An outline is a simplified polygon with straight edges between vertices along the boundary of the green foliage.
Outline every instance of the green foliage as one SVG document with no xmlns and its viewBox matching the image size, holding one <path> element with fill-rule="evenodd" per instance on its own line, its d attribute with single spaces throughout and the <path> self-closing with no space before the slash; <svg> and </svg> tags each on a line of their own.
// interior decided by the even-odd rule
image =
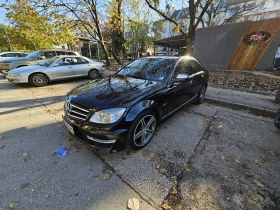
<svg viewBox="0 0 280 210">
<path fill-rule="evenodd" d="M 6 15 L 6 17 L 9 21 L 12 27 L 10 27 L 12 31 L 16 33 L 16 37 L 20 40 L 21 43 L 17 43 L 17 41 L 11 33 L 10 37 L 12 46 L 14 51 L 15 46 L 19 46 L 15 48 L 25 48 L 29 50 L 34 50 L 35 44 L 38 49 L 42 49 L 51 48 L 55 45 L 63 44 L 68 43 L 73 43 L 75 38 L 69 26 L 73 25 L 73 22 L 66 17 L 54 12 L 48 12 L 40 13 L 34 8 L 29 5 L 27 0 L 16 0 L 15 2 L 11 3 L 2 4 L 1 7 L 5 7 L 8 12 Z"/>
</svg>

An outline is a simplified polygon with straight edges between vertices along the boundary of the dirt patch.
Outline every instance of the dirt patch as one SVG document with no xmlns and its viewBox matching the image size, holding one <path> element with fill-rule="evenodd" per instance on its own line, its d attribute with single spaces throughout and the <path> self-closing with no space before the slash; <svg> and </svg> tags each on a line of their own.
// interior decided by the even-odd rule
<svg viewBox="0 0 280 210">
<path fill-rule="evenodd" d="M 280 84 L 280 78 L 274 78 L 268 75 L 268 76 L 264 75 L 260 75 L 253 72 L 252 73 L 248 72 L 238 71 L 229 71 L 211 70 L 209 71 L 210 75 L 209 84 L 215 86 L 222 86 L 231 88 L 235 88 L 248 90 L 257 91 L 272 92 L 276 93 L 279 88 Z"/>
</svg>

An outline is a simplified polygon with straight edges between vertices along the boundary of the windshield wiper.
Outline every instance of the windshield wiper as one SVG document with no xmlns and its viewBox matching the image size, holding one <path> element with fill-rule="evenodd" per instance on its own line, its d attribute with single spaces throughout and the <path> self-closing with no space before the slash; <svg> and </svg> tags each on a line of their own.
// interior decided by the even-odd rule
<svg viewBox="0 0 280 210">
<path fill-rule="evenodd" d="M 125 76 L 130 77 L 138 79 L 142 79 L 146 80 L 146 79 L 140 76 L 135 75 L 131 75 L 129 74 Z"/>
</svg>

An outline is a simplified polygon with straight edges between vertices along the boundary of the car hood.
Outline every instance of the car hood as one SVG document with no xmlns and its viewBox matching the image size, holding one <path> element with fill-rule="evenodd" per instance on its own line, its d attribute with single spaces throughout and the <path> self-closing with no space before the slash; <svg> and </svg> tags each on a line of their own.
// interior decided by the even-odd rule
<svg viewBox="0 0 280 210">
<path fill-rule="evenodd" d="M 33 60 L 31 58 L 27 58 L 23 57 L 24 58 L 11 58 L 5 59 L 0 61 L 0 63 L 8 63 L 15 62 L 26 61 Z"/>
<path fill-rule="evenodd" d="M 41 70 L 45 69 L 47 67 L 38 65 L 34 65 L 32 66 L 28 66 L 22 67 L 15 69 L 9 71 L 9 74 L 14 74 L 27 73 L 38 72 L 38 71 L 41 72 Z"/>
<path fill-rule="evenodd" d="M 137 102 L 143 98 L 155 92 L 159 89 L 163 87 L 163 83 L 153 81 L 138 79 L 116 75 L 114 75 L 109 77 L 93 81 L 77 87 L 71 90 L 68 94 L 68 99 L 84 106 L 90 109 L 99 110 L 114 107 L 129 107 Z"/>
</svg>

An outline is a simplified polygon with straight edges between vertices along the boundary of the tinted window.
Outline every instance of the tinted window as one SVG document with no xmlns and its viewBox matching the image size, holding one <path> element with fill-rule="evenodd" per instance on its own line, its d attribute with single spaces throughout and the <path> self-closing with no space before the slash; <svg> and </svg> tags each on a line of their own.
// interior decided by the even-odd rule
<svg viewBox="0 0 280 210">
<path fill-rule="evenodd" d="M 62 58 L 56 63 L 60 66 L 71 65 L 74 63 L 72 58 L 66 58 L 68 57 L 64 58 Z"/>
<path fill-rule="evenodd" d="M 1 54 L 3 55 L 0 55 L 2 57 L 7 57 L 7 55 L 5 54 Z"/>
<path fill-rule="evenodd" d="M 178 74 L 185 74 L 189 75 L 189 72 L 187 60 L 181 60 L 181 62 L 180 60 L 176 66 L 173 76 L 173 78 L 176 78 Z"/>
<path fill-rule="evenodd" d="M 149 80 L 159 81 L 163 81 L 169 76 L 172 71 L 176 59 L 152 58 L 154 59 L 142 58 L 144 59 L 139 59 L 134 61 L 123 68 L 118 72 L 118 75 Z"/>
<path fill-rule="evenodd" d="M 77 57 L 72 59 L 74 60 L 74 64 L 85 64 L 89 62 L 83 58 Z"/>
<path fill-rule="evenodd" d="M 190 75 L 194 74 L 198 72 L 198 67 L 195 60 L 191 60 L 187 63 L 189 63 L 189 69 L 190 73 L 189 71 Z"/>
<path fill-rule="evenodd" d="M 58 56 L 61 55 L 66 55 L 65 51 L 56 51 L 56 52 Z"/>
<path fill-rule="evenodd" d="M 55 51 L 45 51 L 47 52 L 43 52 L 40 56 L 45 56 L 46 59 L 51 58 L 55 56 L 56 56 L 56 55 Z"/>
</svg>

